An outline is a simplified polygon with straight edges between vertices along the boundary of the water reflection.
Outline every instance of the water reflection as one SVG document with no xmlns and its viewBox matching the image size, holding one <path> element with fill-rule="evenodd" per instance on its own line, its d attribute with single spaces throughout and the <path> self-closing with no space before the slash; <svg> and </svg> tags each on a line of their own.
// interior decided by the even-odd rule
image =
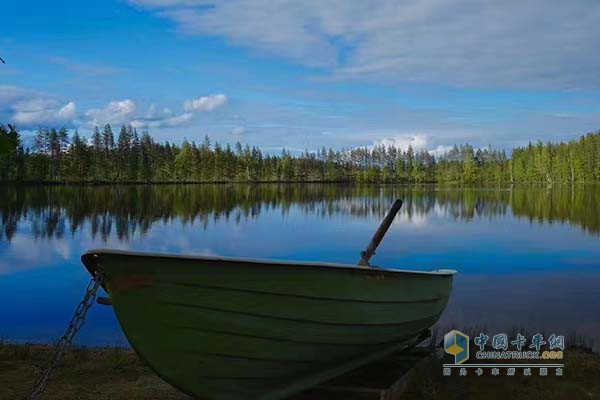
<svg viewBox="0 0 600 400">
<path fill-rule="evenodd" d="M 294 185 L 146 185 L 85 187 L 71 186 L 16 187 L 0 186 L 1 240 L 11 240 L 22 221 L 30 221 L 34 238 L 61 238 L 67 233 L 73 234 L 88 225 L 92 237 L 100 236 L 105 242 L 114 231 L 119 240 L 127 240 L 137 233 L 144 234 L 156 223 L 179 220 L 184 224 L 200 223 L 205 229 L 211 221 L 236 222 L 256 218 L 262 211 L 279 210 L 285 215 L 294 205 L 303 213 L 329 217 L 336 215 L 346 215 L 356 218 L 382 217 L 395 198 L 402 198 L 405 203 L 399 214 L 409 217 L 423 217 L 435 212 L 463 221 L 468 221 L 476 217 L 492 218 L 505 215 L 510 211 L 517 217 L 528 218 L 531 222 L 572 223 L 591 233 L 600 234 L 600 186 L 562 186 L 550 189 L 538 188 L 518 188 L 502 190 L 460 190 L 430 187 L 358 186 L 314 184 Z"/>
<path fill-rule="evenodd" d="M 452 268 L 459 271 L 448 308 L 441 319 L 441 326 L 480 324 L 499 331 L 519 326 L 567 334 L 574 331 L 596 340 L 596 349 L 600 344 L 600 315 L 596 309 L 600 296 L 600 186 L 463 190 L 435 187 L 320 185 L 175 185 L 0 187 L 0 339 L 52 342 L 62 332 L 89 278 L 78 257 L 89 248 L 101 247 L 185 254 L 219 254 L 225 256 L 355 263 L 380 220 L 396 197 L 404 200 L 404 205 L 373 261 L 376 265 L 412 269 Z M 95 307 L 78 339 L 80 343 L 101 344 L 126 343 L 110 308 Z"/>
</svg>

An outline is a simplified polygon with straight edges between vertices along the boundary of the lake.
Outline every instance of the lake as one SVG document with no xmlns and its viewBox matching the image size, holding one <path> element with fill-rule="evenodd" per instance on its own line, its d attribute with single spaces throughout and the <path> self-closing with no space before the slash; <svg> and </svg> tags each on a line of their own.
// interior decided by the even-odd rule
<svg viewBox="0 0 600 400">
<path fill-rule="evenodd" d="M 397 186 L 358 186 L 327 184 L 260 184 L 252 185 L 163 185 L 0 187 L 0 339 L 11 341 L 54 342 L 63 332 L 90 278 L 80 261 L 80 254 L 91 248 L 113 248 L 155 252 L 216 255 L 270 259 L 322 261 L 355 264 L 394 199 L 401 198 L 405 203 L 371 263 L 391 268 L 428 270 L 445 267 L 459 271 L 448 307 L 439 321 L 440 332 L 452 326 L 478 327 L 490 333 L 521 331 L 563 334 L 567 337 L 581 336 L 594 343 L 595 350 L 600 344 L 600 186 L 562 186 L 551 188 L 474 189 Z M 95 305 L 75 342 L 90 345 L 127 345 L 110 307 Z"/>
</svg>

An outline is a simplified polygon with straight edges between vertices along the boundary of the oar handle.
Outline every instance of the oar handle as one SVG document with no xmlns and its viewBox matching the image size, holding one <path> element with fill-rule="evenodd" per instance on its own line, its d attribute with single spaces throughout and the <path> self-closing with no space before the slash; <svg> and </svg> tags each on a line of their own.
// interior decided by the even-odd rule
<svg viewBox="0 0 600 400">
<path fill-rule="evenodd" d="M 386 216 L 382 221 L 379 226 L 367 248 L 361 252 L 361 257 L 357 265 L 366 266 L 370 266 L 369 261 L 371 257 L 375 254 L 375 251 L 388 230 L 397 213 L 402 205 L 402 201 L 399 199 L 397 199 L 392 206 L 392 207 Z"/>
</svg>

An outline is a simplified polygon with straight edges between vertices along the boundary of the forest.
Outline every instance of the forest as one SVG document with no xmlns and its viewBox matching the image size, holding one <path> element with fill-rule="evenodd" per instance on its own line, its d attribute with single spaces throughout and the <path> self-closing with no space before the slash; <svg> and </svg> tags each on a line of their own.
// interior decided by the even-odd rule
<svg viewBox="0 0 600 400">
<path fill-rule="evenodd" d="M 165 142 L 160 144 L 147 132 L 138 133 L 136 129 L 124 124 L 116 134 L 110 124 L 94 129 L 90 138 L 83 137 L 75 130 L 71 136 L 66 128 L 40 128 L 36 133 L 33 148 L 24 148 L 19 132 L 14 125 L 0 125 L 0 182 L 78 183 L 239 182 L 336 182 L 379 183 L 448 183 L 466 185 L 527 183 L 532 184 L 581 183 L 600 182 L 600 132 L 590 133 L 566 143 L 537 143 L 513 149 L 508 157 L 504 150 L 496 150 L 489 147 L 481 149 L 468 144 L 456 145 L 438 158 L 426 151 L 410 148 L 403 150 L 390 146 L 361 147 L 347 150 L 322 149 L 293 155 L 285 149 L 277 155 L 263 153 L 259 147 L 213 143 L 207 135 L 199 142 L 185 140 L 180 144 Z"/>
</svg>

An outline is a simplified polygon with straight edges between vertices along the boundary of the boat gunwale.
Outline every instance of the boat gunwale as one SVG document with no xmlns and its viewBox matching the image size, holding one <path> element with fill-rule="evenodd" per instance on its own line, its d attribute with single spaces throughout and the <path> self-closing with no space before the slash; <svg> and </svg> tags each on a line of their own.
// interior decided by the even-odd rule
<svg viewBox="0 0 600 400">
<path fill-rule="evenodd" d="M 417 275 L 447 277 L 457 274 L 457 270 L 447 269 L 437 269 L 429 271 L 416 270 L 394 269 L 375 266 L 367 267 L 356 265 L 338 263 L 310 261 L 276 260 L 217 256 L 195 255 L 185 255 L 165 253 L 139 252 L 133 251 L 106 249 L 93 249 L 85 252 L 81 257 L 82 261 L 91 274 L 96 268 L 96 263 L 93 257 L 95 256 L 110 255 L 132 257 L 141 257 L 182 260 L 191 261 L 202 261 L 236 263 L 275 266 L 279 266 L 285 268 L 295 268 L 297 267 L 319 269 L 332 269 L 348 271 L 355 273 L 383 273 L 393 275 Z"/>
</svg>

